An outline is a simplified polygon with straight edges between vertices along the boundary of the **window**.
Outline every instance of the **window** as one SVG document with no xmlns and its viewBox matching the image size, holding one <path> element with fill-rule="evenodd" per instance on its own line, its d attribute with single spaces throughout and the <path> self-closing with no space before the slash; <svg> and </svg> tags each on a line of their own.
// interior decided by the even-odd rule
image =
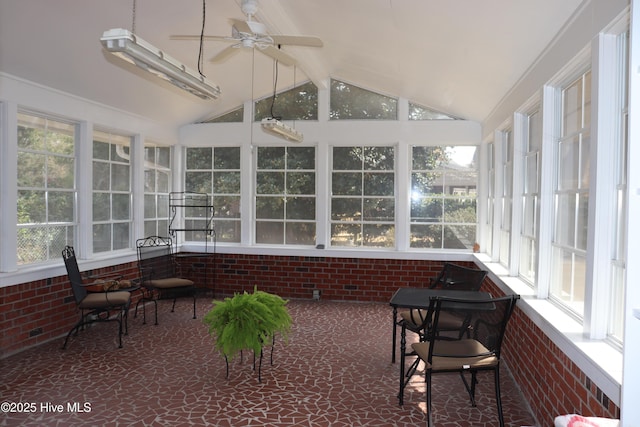
<svg viewBox="0 0 640 427">
<path fill-rule="evenodd" d="M 421 105 L 409 102 L 409 120 L 457 120 L 457 118 L 447 114 L 425 107 Z"/>
<path fill-rule="evenodd" d="M 171 189 L 171 147 L 145 146 L 144 151 L 145 160 L 144 165 L 144 236 L 150 236 L 155 235 L 164 236 L 168 236 L 168 196 Z"/>
<path fill-rule="evenodd" d="M 214 207 L 214 226 L 217 242 L 241 242 L 240 204 L 241 182 L 240 147 L 188 147 L 186 151 L 185 191 L 204 193 L 211 195 Z"/>
<path fill-rule="evenodd" d="M 557 164 L 555 173 L 554 204 L 555 215 L 552 248 L 551 297 L 563 304 L 579 316 L 584 315 L 584 304 L 586 280 L 586 258 L 590 156 L 589 152 L 590 140 L 590 123 L 591 73 L 588 71 L 561 90 L 561 131 L 555 145 Z"/>
<path fill-rule="evenodd" d="M 520 236 L 520 254 L 519 275 L 530 283 L 535 283 L 537 262 L 537 238 L 539 207 L 539 186 L 542 140 L 542 116 L 539 109 L 535 109 L 525 117 L 525 137 L 523 155 L 523 192 L 521 196 L 522 202 L 522 222 Z"/>
<path fill-rule="evenodd" d="M 610 315 L 608 331 L 608 336 L 617 343 L 621 344 L 623 340 L 625 286 L 626 246 L 628 233 L 626 228 L 628 204 L 627 197 L 627 180 L 628 172 L 627 168 L 628 150 L 628 82 L 626 70 L 628 70 L 628 32 L 618 36 L 619 57 L 621 58 L 619 70 L 620 77 L 619 115 L 620 136 L 617 141 L 615 148 L 616 152 L 616 159 L 614 173 L 615 195 L 615 230 L 613 238 L 613 253 L 611 261 L 611 290 Z"/>
<path fill-rule="evenodd" d="M 487 159 L 487 169 L 486 173 L 487 179 L 486 221 L 485 223 L 486 251 L 489 255 L 493 255 L 493 243 L 495 199 L 495 144 L 491 142 L 486 145 Z"/>
<path fill-rule="evenodd" d="M 397 99 L 386 96 L 370 91 L 336 80 L 332 80 L 330 91 L 330 111 L 329 116 L 331 120 L 397 120 Z"/>
<path fill-rule="evenodd" d="M 255 198 L 255 238 L 257 244 L 315 245 L 316 239 L 316 162 L 315 147 L 288 147 L 257 147 Z"/>
<path fill-rule="evenodd" d="M 275 117 L 281 120 L 317 120 L 318 116 L 318 102 L 317 98 L 318 92 L 317 87 L 311 82 L 307 82 L 292 89 L 279 93 L 275 97 L 271 96 L 255 102 L 255 121 L 260 121 L 265 118 L 270 117 Z"/>
<path fill-rule="evenodd" d="M 331 194 L 331 246 L 368 247 L 395 247 L 395 148 L 391 146 L 370 147 L 364 146 L 351 146 L 347 147 L 333 147 Z"/>
<path fill-rule="evenodd" d="M 417 147 L 412 148 L 410 248 L 469 249 L 474 247 L 476 227 L 476 190 L 477 182 L 476 159 L 476 147 Z"/>
<path fill-rule="evenodd" d="M 240 106 L 240 107 L 226 113 L 209 118 L 199 122 L 200 123 L 228 123 L 243 122 L 244 106 Z"/>
<path fill-rule="evenodd" d="M 131 200 L 130 137 L 98 131 L 94 131 L 93 144 L 93 251 L 97 253 L 129 248 L 131 247 L 132 225 Z"/>
<path fill-rule="evenodd" d="M 501 149 L 501 156 L 502 162 L 501 166 L 502 180 L 502 192 L 500 200 L 500 241 L 499 262 L 506 266 L 509 265 L 510 251 L 511 226 L 512 216 L 513 176 L 513 146 L 514 142 L 512 129 L 507 129 L 502 132 Z"/>
<path fill-rule="evenodd" d="M 19 112 L 18 117 L 17 159 L 18 163 L 17 188 L 18 192 L 17 201 L 17 257 L 19 265 L 41 262 L 60 258 L 62 249 L 68 244 L 73 245 L 76 227 L 75 152 L 75 125 Z"/>
</svg>

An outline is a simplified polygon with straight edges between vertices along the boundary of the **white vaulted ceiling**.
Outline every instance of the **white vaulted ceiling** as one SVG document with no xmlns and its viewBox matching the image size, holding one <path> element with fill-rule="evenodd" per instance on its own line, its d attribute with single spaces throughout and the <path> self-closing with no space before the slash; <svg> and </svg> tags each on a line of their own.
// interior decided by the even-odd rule
<svg viewBox="0 0 640 427">
<path fill-rule="evenodd" d="M 300 61 L 296 68 L 279 66 L 279 90 L 311 78 L 322 89 L 333 78 L 393 96 L 403 97 L 423 105 L 471 120 L 482 121 L 563 28 L 583 0 L 259 0 L 256 20 L 265 23 L 270 34 L 314 35 L 324 40 L 323 48 L 282 47 Z M 222 96 L 216 101 L 203 101 L 125 63 L 104 51 L 99 40 L 104 31 L 111 28 L 133 29 L 133 0 L 0 0 L 0 71 L 36 83 L 177 127 L 233 109 L 249 99 L 267 96 L 273 89 L 273 61 L 263 55 L 244 51 L 220 64 L 207 61 L 228 44 L 216 41 L 205 41 L 203 73 L 222 88 Z M 135 0 L 135 33 L 193 69 L 197 69 L 199 42 L 170 40 L 171 34 L 199 34 L 203 19 L 202 0 Z M 205 34 L 226 36 L 232 34 L 228 18 L 245 19 L 238 0 L 206 0 Z"/>
</svg>

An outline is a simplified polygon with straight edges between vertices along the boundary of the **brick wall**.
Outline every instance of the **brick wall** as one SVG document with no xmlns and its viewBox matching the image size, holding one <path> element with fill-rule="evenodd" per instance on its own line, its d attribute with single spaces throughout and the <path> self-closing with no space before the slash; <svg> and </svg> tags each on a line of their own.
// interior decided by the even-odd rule
<svg viewBox="0 0 640 427">
<path fill-rule="evenodd" d="M 183 274 L 203 287 L 213 289 L 216 297 L 231 296 L 234 292 L 251 291 L 255 286 L 264 291 L 276 293 L 285 298 L 311 299 L 313 289 L 321 290 L 321 299 L 332 300 L 387 302 L 398 287 L 424 286 L 442 267 L 441 261 L 313 257 L 295 257 L 260 255 L 222 254 L 205 256 L 192 254 L 188 257 L 180 258 Z M 619 418 L 619 409 L 566 356 L 517 308 L 508 327 L 503 356 L 540 424 L 544 426 L 552 425 L 556 415 L 576 412 L 588 416 Z M 0 358 L 53 339 L 61 339 L 79 318 L 66 275 L 38 281 L 0 288 L 0 331 Z M 120 274 L 129 279 L 137 277 L 136 262 L 93 271 L 92 274 Z M 482 288 L 497 296 L 503 293 L 487 278 Z M 469 266 L 473 263 L 459 263 Z"/>
<path fill-rule="evenodd" d="M 520 310 L 516 308 L 508 325 L 502 356 L 541 426 L 551 426 L 557 415 L 576 413 L 586 416 L 593 416 L 620 419 L 620 410 L 555 344 Z M 496 296 L 504 294 L 488 277 L 482 288 Z"/>
<path fill-rule="evenodd" d="M 79 319 L 79 315 L 67 276 L 66 275 L 0 288 L 0 329 L 2 333 L 0 337 L 0 359 L 30 347 L 64 336 Z M 89 275 L 122 275 L 123 278 L 132 279 L 138 276 L 137 263 L 130 263 L 126 265 L 121 265 L 92 270 L 82 273 Z"/>
</svg>

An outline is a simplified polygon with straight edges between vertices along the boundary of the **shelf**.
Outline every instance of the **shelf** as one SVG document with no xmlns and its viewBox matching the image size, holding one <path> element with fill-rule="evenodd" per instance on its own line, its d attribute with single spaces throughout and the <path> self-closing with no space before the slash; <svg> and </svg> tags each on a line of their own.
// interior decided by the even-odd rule
<svg viewBox="0 0 640 427">
<path fill-rule="evenodd" d="M 169 195 L 169 219 L 168 232 L 172 239 L 176 250 L 180 245 L 180 240 L 185 238 L 193 239 L 197 238 L 203 241 L 205 249 L 207 268 L 204 269 L 204 285 L 203 289 L 214 289 L 216 283 L 209 284 L 207 275 L 209 259 L 209 255 L 208 247 L 210 236 L 213 236 L 213 254 L 215 257 L 215 231 L 213 227 L 214 208 L 211 197 L 205 193 L 183 192 L 171 192 Z M 185 254 L 179 253 L 174 251 L 176 258 L 188 258 L 201 257 L 203 254 Z M 195 234 L 185 236 L 184 233 L 193 233 Z M 215 282 L 215 275 L 213 281 Z"/>
</svg>

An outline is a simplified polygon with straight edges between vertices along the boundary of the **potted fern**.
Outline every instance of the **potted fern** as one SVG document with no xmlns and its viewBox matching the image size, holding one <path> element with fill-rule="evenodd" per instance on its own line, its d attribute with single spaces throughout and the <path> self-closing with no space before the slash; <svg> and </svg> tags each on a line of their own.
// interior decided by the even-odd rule
<svg viewBox="0 0 640 427">
<path fill-rule="evenodd" d="M 266 346 L 275 342 L 275 336 L 278 332 L 286 342 L 292 321 L 286 307 L 287 301 L 276 295 L 254 289 L 253 293 L 237 293 L 232 297 L 228 297 L 221 301 L 214 301 L 214 305 L 208 313 L 204 316 L 203 321 L 208 327 L 209 334 L 216 339 L 215 344 L 216 349 L 224 355 L 227 366 L 227 378 L 228 376 L 228 361 L 244 350 L 253 350 L 254 355 L 259 355 L 261 368 L 262 354 L 262 349 Z M 259 371 L 259 381 L 261 381 L 260 370 Z"/>
</svg>

